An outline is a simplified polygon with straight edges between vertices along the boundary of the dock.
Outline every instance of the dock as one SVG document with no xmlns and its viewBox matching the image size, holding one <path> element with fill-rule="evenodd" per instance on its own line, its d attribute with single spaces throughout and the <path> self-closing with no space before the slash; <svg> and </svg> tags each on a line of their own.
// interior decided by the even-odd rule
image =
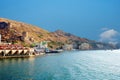
<svg viewBox="0 0 120 80">
<path fill-rule="evenodd" d="M 0 58 L 10 58 L 14 57 L 12 58 L 17 57 L 15 58 L 20 57 L 28 57 L 35 56 L 36 55 L 34 51 L 34 49 L 30 48 L 24 47 L 21 45 L 17 45 L 9 44 L 11 45 L 6 44 L 8 45 L 0 45 Z"/>
</svg>

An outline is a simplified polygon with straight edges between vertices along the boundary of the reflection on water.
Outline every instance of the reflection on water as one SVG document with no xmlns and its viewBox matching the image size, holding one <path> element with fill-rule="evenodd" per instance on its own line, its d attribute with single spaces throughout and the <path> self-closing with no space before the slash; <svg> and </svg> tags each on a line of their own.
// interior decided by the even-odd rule
<svg viewBox="0 0 120 80">
<path fill-rule="evenodd" d="M 100 50 L 102 51 L 79 51 L 69 52 L 65 52 L 61 54 L 56 54 L 48 55 L 40 57 L 22 58 L 18 58 L 4 59 L 0 60 L 0 80 L 120 80 L 120 57 L 120 51 L 104 51 Z"/>
<path fill-rule="evenodd" d="M 31 58 L 17 58 L 3 59 L 0 60 L 0 69 L 1 67 L 0 72 L 0 80 L 16 80 L 17 78 L 17 80 L 21 77 L 25 76 L 30 75 L 32 70 L 34 67 L 34 62 L 35 58 L 33 57 L 29 57 Z"/>
<path fill-rule="evenodd" d="M 15 63 L 20 64 L 18 63 L 29 61 L 31 63 L 33 63 L 35 59 L 34 57 L 30 57 L 28 58 L 12 58 L 4 59 L 0 59 L 0 63 L 3 64 L 7 65 L 7 64 L 11 63 L 12 64 L 17 64 Z"/>
</svg>

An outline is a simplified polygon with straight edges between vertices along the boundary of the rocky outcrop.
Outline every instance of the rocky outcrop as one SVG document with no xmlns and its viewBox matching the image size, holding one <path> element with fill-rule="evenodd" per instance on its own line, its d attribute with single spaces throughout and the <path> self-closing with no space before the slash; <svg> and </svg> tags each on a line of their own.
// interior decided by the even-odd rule
<svg viewBox="0 0 120 80">
<path fill-rule="evenodd" d="M 79 47 L 79 49 L 83 50 L 87 50 L 92 49 L 92 46 L 88 43 L 82 43 Z"/>
</svg>

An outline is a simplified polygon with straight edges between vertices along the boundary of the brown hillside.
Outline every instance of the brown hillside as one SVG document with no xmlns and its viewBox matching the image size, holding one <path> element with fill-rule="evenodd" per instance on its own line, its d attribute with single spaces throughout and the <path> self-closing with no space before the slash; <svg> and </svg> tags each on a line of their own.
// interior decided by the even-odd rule
<svg viewBox="0 0 120 80">
<path fill-rule="evenodd" d="M 58 30 L 54 32 L 50 32 L 46 30 L 42 29 L 39 27 L 28 24 L 22 23 L 24 22 L 19 22 L 11 20 L 6 19 L 4 18 L 0 18 L 0 33 L 2 37 L 2 42 L 8 42 L 17 43 L 21 44 L 25 46 L 30 46 L 31 44 L 43 41 L 50 41 L 49 44 L 49 45 L 51 48 L 55 48 L 63 46 L 65 44 L 74 44 L 74 43 L 79 46 L 83 44 L 81 43 L 87 43 L 93 48 L 91 49 L 96 49 L 109 48 L 114 48 L 110 46 L 111 45 L 96 42 L 94 41 L 83 38 L 78 37 L 72 34 L 64 32 L 60 30 Z M 104 46 L 101 48 L 101 47 L 99 48 L 99 46 Z"/>
<path fill-rule="evenodd" d="M 27 37 L 28 42 L 31 37 L 34 41 L 35 42 L 39 42 L 45 40 L 53 41 L 64 42 L 70 39 L 85 41 L 86 41 L 86 40 L 75 36 L 69 33 L 66 33 L 60 30 L 58 30 L 54 32 L 52 32 L 52 33 L 47 31 L 47 30 L 42 29 L 39 27 L 28 24 L 22 23 L 23 22 L 18 22 L 13 20 L 9 20 L 4 18 L 0 18 L 0 22 L 5 22 L 10 24 L 10 29 L 9 30 L 13 32 L 14 32 L 13 35 L 22 36 L 23 31 L 24 32 L 27 32 L 28 36 Z M 12 35 L 12 33 L 8 34 L 11 35 Z"/>
<path fill-rule="evenodd" d="M 58 45 L 55 43 L 59 42 L 61 43 L 65 43 L 70 39 L 63 34 L 58 32 L 59 31 L 53 32 L 52 33 L 47 31 L 47 30 L 42 29 L 39 27 L 28 24 L 22 22 L 18 22 L 16 21 L 3 18 L 0 18 L 0 22 L 1 22 L 0 26 L 2 26 L 2 22 L 3 23 L 4 23 L 3 25 L 6 26 L 5 24 L 8 24 L 7 26 L 10 26 L 6 29 L 0 29 L 0 33 L 2 36 L 2 41 L 5 42 L 14 42 L 21 43 L 25 42 L 24 43 L 29 45 L 30 44 L 43 41 L 49 41 L 53 43 L 51 44 Z M 58 35 L 59 34 L 61 35 Z"/>
<path fill-rule="evenodd" d="M 9 27 L 10 33 L 8 33 L 10 37 L 12 35 L 18 35 L 15 37 L 22 36 L 22 33 L 25 32 L 28 34 L 27 37 L 27 39 L 26 40 L 30 42 L 30 39 L 33 39 L 35 43 L 36 42 L 39 42 L 45 40 L 51 39 L 48 31 L 45 30 L 35 26 L 27 24 L 20 22 L 15 21 L 2 18 L 0 18 L 0 22 L 5 22 L 10 24 L 10 29 Z M 13 34 L 10 32 L 15 32 Z"/>
</svg>

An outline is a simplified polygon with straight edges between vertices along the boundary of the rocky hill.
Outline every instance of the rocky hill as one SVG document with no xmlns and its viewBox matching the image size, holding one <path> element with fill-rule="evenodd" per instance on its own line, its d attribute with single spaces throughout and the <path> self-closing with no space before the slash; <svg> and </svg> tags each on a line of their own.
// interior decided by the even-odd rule
<svg viewBox="0 0 120 80">
<path fill-rule="evenodd" d="M 63 46 L 67 44 L 76 45 L 75 49 L 76 48 L 83 49 L 95 49 L 112 48 L 116 48 L 112 46 L 112 45 L 100 43 L 95 41 L 90 40 L 83 38 L 78 37 L 72 34 L 61 31 L 63 30 L 58 30 L 54 32 L 50 32 L 46 30 L 42 29 L 39 27 L 28 24 L 26 24 L 22 22 L 18 22 L 13 20 L 9 20 L 4 18 L 0 18 L 0 33 L 2 37 L 2 42 L 10 42 L 14 44 L 17 43 L 17 44 L 21 44 L 25 46 L 29 46 L 34 43 L 37 43 L 43 41 L 49 41 L 49 47 L 54 48 L 62 47 Z"/>
<path fill-rule="evenodd" d="M 90 40 L 85 38 L 81 38 L 70 33 L 63 32 L 62 30 L 57 30 L 57 31 L 50 33 L 56 36 L 58 39 L 59 37 L 59 41 L 62 41 L 63 38 L 67 39 L 67 42 L 64 43 L 71 44 L 72 44 L 75 49 L 80 49 L 84 50 L 89 49 L 97 49 L 95 50 L 100 49 L 114 49 L 118 47 L 111 44 L 104 43 L 95 41 L 94 40 Z"/>
<path fill-rule="evenodd" d="M 61 41 L 65 38 L 65 39 L 71 41 L 69 40 L 74 41 L 87 42 L 90 40 L 87 39 L 78 37 L 70 33 L 63 32 L 62 30 L 57 30 L 57 31 L 50 33 L 53 35 Z"/>
</svg>

